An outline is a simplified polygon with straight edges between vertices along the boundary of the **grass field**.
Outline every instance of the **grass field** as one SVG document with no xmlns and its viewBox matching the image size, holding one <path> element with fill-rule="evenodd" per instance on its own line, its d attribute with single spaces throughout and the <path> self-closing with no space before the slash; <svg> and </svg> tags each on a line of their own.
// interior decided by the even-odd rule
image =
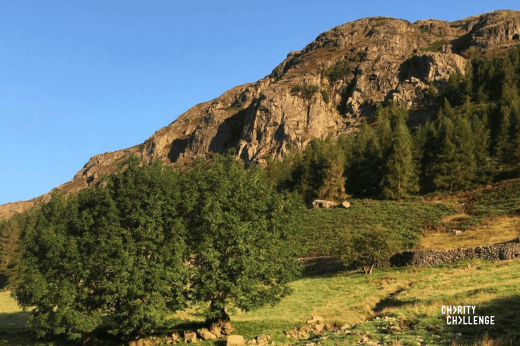
<svg viewBox="0 0 520 346">
<path fill-rule="evenodd" d="M 354 344 L 362 337 L 388 345 L 450 345 L 455 339 L 460 344 L 466 343 L 470 344 L 487 333 L 494 338 L 510 333 L 520 341 L 520 260 L 495 263 L 473 260 L 431 268 L 396 268 L 378 269 L 371 275 L 344 272 L 333 275 L 302 278 L 291 285 L 295 292 L 275 307 L 266 307 L 250 313 L 238 313 L 232 317 L 232 323 L 238 328 L 237 333 L 249 338 L 264 334 L 271 334 L 275 343 L 280 344 L 295 343 L 286 337 L 283 332 L 303 323 L 313 315 L 320 315 L 328 322 L 339 325 L 350 324 L 350 334 L 330 332 L 323 337 L 312 341 L 323 345 Z M 0 345 L 60 345 L 65 343 L 36 342 L 22 325 L 25 315 L 21 313 L 7 293 L 0 293 Z M 476 315 L 494 315 L 496 322 L 495 326 L 448 326 L 441 312 L 442 305 L 476 305 Z M 183 317 L 194 323 L 201 321 L 185 312 Z M 390 331 L 391 324 L 399 328 Z M 312 342 L 308 340 L 299 342 L 305 344 Z"/>
</svg>

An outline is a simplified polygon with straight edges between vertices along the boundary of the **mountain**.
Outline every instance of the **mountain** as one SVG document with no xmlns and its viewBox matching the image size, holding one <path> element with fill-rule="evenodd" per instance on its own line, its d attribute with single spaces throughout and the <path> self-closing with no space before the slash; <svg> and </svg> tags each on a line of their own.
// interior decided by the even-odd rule
<svg viewBox="0 0 520 346">
<path fill-rule="evenodd" d="M 169 125 L 159 130 L 142 144 L 126 149 L 97 155 L 91 158 L 72 180 L 56 188 L 68 192 L 78 191 L 97 181 L 102 174 L 113 172 L 119 162 L 132 155 L 139 155 L 149 162 L 159 160 L 170 163 L 185 163 L 196 157 L 225 152 L 234 148 L 238 156 L 248 162 L 265 163 L 267 156 L 276 159 L 283 157 L 292 148 L 303 149 L 311 139 L 355 131 L 361 118 L 373 116 L 377 104 L 394 100 L 405 103 L 411 110 L 411 115 L 418 124 L 434 111 L 428 105 L 428 92 L 433 88 L 443 91 L 450 74 L 460 71 L 464 74 L 465 66 L 472 57 L 500 55 L 520 43 L 520 11 L 496 11 L 452 22 L 436 20 L 420 20 L 414 23 L 398 19 L 383 17 L 365 18 L 341 25 L 321 34 L 300 51 L 293 52 L 266 77 L 256 82 L 235 87 L 213 100 L 194 106 Z M 49 193 L 32 200 L 7 204 L 0 207 L 0 218 L 7 217 L 48 199 Z"/>
</svg>

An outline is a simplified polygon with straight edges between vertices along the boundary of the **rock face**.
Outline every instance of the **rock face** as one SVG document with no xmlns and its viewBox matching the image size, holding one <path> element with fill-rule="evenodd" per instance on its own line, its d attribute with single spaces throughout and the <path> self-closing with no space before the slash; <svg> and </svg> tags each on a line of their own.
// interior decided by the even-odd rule
<svg viewBox="0 0 520 346">
<path fill-rule="evenodd" d="M 496 11 L 453 22 L 434 20 L 423 20 L 412 23 L 398 19 L 379 17 L 362 19 L 339 26 L 321 34 L 301 51 L 293 52 L 266 77 L 256 82 L 232 88 L 216 99 L 194 106 L 169 125 L 159 130 L 142 144 L 128 149 L 97 155 L 91 158 L 72 180 L 58 188 L 67 192 L 76 191 L 96 182 L 102 174 L 114 172 L 117 163 L 133 154 L 143 157 L 148 162 L 159 160 L 170 163 L 186 162 L 198 156 L 208 156 L 234 149 L 238 156 L 249 162 L 265 163 L 266 157 L 281 158 L 292 148 L 303 149 L 310 140 L 317 137 L 334 136 L 356 130 L 360 117 L 372 116 L 377 104 L 396 100 L 413 107 L 421 104 L 431 82 L 441 91 L 449 75 L 459 70 L 463 73 L 468 59 L 476 54 L 487 55 L 503 52 L 520 42 L 520 11 Z M 0 217 L 12 215 L 39 201 L 21 206 L 12 205 L 0 207 Z"/>
</svg>

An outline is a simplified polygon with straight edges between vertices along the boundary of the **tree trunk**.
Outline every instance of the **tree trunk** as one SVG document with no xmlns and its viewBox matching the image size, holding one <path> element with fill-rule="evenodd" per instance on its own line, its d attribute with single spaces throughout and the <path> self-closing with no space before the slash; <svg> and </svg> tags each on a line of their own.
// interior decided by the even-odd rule
<svg viewBox="0 0 520 346">
<path fill-rule="evenodd" d="M 210 304 L 210 307 L 211 317 L 206 320 L 206 323 L 209 325 L 216 322 L 226 321 L 230 321 L 230 317 L 225 310 L 224 303 L 223 301 L 216 300 L 212 300 Z"/>
</svg>

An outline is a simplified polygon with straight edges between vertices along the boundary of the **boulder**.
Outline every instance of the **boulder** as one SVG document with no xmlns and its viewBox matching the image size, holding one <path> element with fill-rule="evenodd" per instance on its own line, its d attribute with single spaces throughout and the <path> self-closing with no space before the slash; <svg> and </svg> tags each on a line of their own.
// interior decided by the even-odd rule
<svg viewBox="0 0 520 346">
<path fill-rule="evenodd" d="M 181 338 L 179 334 L 175 333 L 172 333 L 171 338 L 174 344 L 175 343 L 179 343 Z"/>
<path fill-rule="evenodd" d="M 325 326 L 323 323 L 323 321 L 320 322 L 322 323 L 315 323 L 313 326 L 313 330 L 312 330 L 315 334 L 319 334 L 324 330 Z"/>
<path fill-rule="evenodd" d="M 202 340 L 212 340 L 217 339 L 217 336 L 209 331 L 207 328 L 201 328 L 203 329 L 198 329 L 197 332 Z"/>
<path fill-rule="evenodd" d="M 223 335 L 230 335 L 234 329 L 234 328 L 229 321 L 225 321 L 222 326 L 221 331 Z"/>
<path fill-rule="evenodd" d="M 256 338 L 256 343 L 260 346 L 264 346 L 268 345 L 268 341 L 272 338 L 271 337 L 270 335 L 261 335 Z"/>
<path fill-rule="evenodd" d="M 198 342 L 197 337 L 195 332 L 184 332 L 184 339 L 185 343 L 196 343 Z"/>
<path fill-rule="evenodd" d="M 341 204 L 342 207 L 346 209 L 350 208 L 350 203 L 347 201 L 343 201 Z"/>
<path fill-rule="evenodd" d="M 338 203 L 332 201 L 322 200 L 314 200 L 312 203 L 312 207 L 313 209 L 324 208 L 328 208 L 333 207 L 338 205 Z"/>
<path fill-rule="evenodd" d="M 226 346 L 241 346 L 245 345 L 245 341 L 242 335 L 230 335 L 229 337 L 228 335 Z"/>
<path fill-rule="evenodd" d="M 209 331 L 218 338 L 222 338 L 222 332 L 221 334 L 222 327 L 218 322 L 214 322 L 216 323 L 211 324 Z"/>
</svg>

